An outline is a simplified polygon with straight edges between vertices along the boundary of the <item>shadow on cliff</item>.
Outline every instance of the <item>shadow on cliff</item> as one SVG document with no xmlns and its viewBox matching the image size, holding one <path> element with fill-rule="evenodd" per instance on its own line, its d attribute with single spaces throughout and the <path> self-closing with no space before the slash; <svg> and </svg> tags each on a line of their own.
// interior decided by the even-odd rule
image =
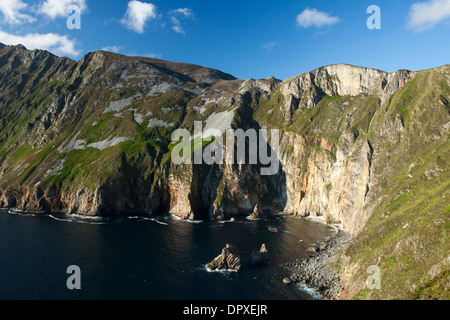
<svg viewBox="0 0 450 320">
<path fill-rule="evenodd" d="M 191 193 L 189 199 L 194 219 L 201 220 L 228 218 L 248 215 L 252 213 L 257 205 L 266 214 L 270 214 L 283 211 L 287 203 L 286 188 L 286 175 L 279 157 L 280 153 L 275 151 L 266 140 L 259 142 L 261 138 L 258 134 L 256 147 L 255 141 L 251 141 L 249 137 L 245 137 L 245 154 L 246 164 L 239 165 L 237 159 L 237 145 L 234 143 L 234 164 L 226 165 L 215 164 L 211 165 L 192 165 Z M 250 129 L 254 130 L 258 133 L 263 129 L 253 117 L 253 110 L 250 106 L 249 96 L 237 111 L 233 125 L 233 129 L 241 129 L 245 132 Z M 267 165 L 262 165 L 268 161 L 261 161 L 259 154 L 259 145 L 264 146 L 265 153 L 272 161 Z M 249 164 L 250 152 L 258 152 L 257 164 Z M 274 173 L 267 175 L 262 175 L 262 170 L 274 164 Z M 268 130 L 269 137 L 272 131 Z"/>
</svg>

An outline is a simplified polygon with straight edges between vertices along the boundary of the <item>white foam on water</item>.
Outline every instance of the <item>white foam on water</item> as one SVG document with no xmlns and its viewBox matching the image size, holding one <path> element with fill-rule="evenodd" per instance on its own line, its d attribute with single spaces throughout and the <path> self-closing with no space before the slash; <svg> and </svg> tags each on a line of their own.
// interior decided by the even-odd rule
<svg viewBox="0 0 450 320">
<path fill-rule="evenodd" d="M 55 220 L 62 222 L 76 222 L 73 220 L 71 220 L 58 218 L 50 214 L 50 215 L 47 216 Z"/>
<path fill-rule="evenodd" d="M 107 220 L 107 218 L 102 216 L 90 216 L 75 214 L 67 214 L 66 216 L 68 217 L 89 220 L 96 220 L 100 221 Z"/>
<path fill-rule="evenodd" d="M 36 216 L 37 212 L 35 213 L 28 213 L 20 210 L 16 208 L 10 208 L 12 209 L 8 209 L 8 213 L 12 215 L 15 215 L 27 217 L 32 217 Z"/>
<path fill-rule="evenodd" d="M 127 219 L 131 219 L 129 220 L 134 219 L 139 219 L 143 217 L 137 216 L 127 216 Z"/>
<path fill-rule="evenodd" d="M 183 219 L 173 214 L 170 214 L 170 216 L 173 220 L 180 221 L 184 222 L 189 223 L 197 224 L 205 222 L 202 220 L 191 220 Z"/>
<path fill-rule="evenodd" d="M 109 217 L 97 216 L 88 216 L 76 214 L 62 214 L 57 216 L 46 212 L 25 212 L 20 210 L 16 208 L 12 208 L 7 211 L 10 215 L 15 215 L 27 217 L 45 216 L 57 221 L 63 222 L 76 223 L 96 225 L 104 224 L 108 224 L 110 221 Z M 159 218 L 153 218 L 141 216 L 128 216 L 124 218 L 130 219 L 134 219 L 144 221 L 150 221 L 155 222 L 162 225 L 168 225 L 168 223 L 164 222 Z"/>
<path fill-rule="evenodd" d="M 225 220 L 217 221 L 218 224 L 223 224 L 221 225 L 228 223 L 245 223 L 248 221 L 237 221 L 233 219 L 234 220 Z"/>
<path fill-rule="evenodd" d="M 98 225 L 103 224 L 107 224 L 107 218 L 103 217 L 93 216 L 85 216 L 73 214 L 66 214 L 61 217 L 57 217 L 52 214 L 50 214 L 47 216 L 57 221 L 64 222 L 76 223 L 85 224 Z"/>
<path fill-rule="evenodd" d="M 305 218 L 311 221 L 317 223 L 326 225 L 332 228 L 336 235 L 339 231 L 340 230 L 342 230 L 342 226 L 338 224 L 330 224 L 326 223 L 325 219 L 322 215 L 321 217 L 307 217 Z"/>
<path fill-rule="evenodd" d="M 99 222 L 85 221 L 77 220 L 73 220 L 73 222 L 78 223 L 84 224 L 97 225 L 103 225 L 108 223 L 106 222 Z"/>
<path fill-rule="evenodd" d="M 184 222 L 195 224 L 199 224 L 205 222 L 202 220 L 181 220 Z"/>
<path fill-rule="evenodd" d="M 163 222 L 157 219 L 158 218 L 152 218 L 142 217 L 141 216 L 142 220 L 155 222 L 162 225 L 166 225 L 167 227 L 168 223 Z"/>
<path fill-rule="evenodd" d="M 180 221 L 183 220 L 179 217 L 173 214 L 170 214 L 170 217 L 174 220 Z"/>
<path fill-rule="evenodd" d="M 342 230 L 342 226 L 340 225 L 334 224 L 332 224 L 328 226 L 332 227 L 336 235 L 339 231 L 340 230 Z"/>
<path fill-rule="evenodd" d="M 219 273 L 223 274 L 236 273 L 239 271 L 235 270 L 228 269 L 224 270 L 213 270 L 209 268 L 208 269 L 208 264 L 204 265 L 204 270 L 205 270 L 210 273 Z"/>
<path fill-rule="evenodd" d="M 305 292 L 313 298 L 311 299 L 319 300 L 319 296 L 315 290 L 301 283 L 297 285 L 297 286 L 300 291 Z"/>
</svg>

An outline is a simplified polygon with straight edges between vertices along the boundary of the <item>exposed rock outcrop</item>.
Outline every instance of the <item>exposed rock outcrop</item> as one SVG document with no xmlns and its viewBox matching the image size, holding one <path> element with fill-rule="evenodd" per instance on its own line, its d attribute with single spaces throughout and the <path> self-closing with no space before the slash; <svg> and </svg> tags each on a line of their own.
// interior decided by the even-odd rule
<svg viewBox="0 0 450 320">
<path fill-rule="evenodd" d="M 218 256 L 212 261 L 208 264 L 207 268 L 212 271 L 219 270 L 238 271 L 238 272 L 242 271 L 242 267 L 241 262 L 239 250 L 233 245 L 228 244 L 222 249 L 222 253 Z"/>
<path fill-rule="evenodd" d="M 249 220 L 254 220 L 261 219 L 261 218 L 263 214 L 262 210 L 260 209 L 258 205 L 256 205 L 251 215 L 247 216 L 246 218 Z"/>
<path fill-rule="evenodd" d="M 383 103 L 394 93 L 402 88 L 411 78 L 411 72 L 406 70 L 401 70 L 393 73 L 389 73 L 373 69 L 353 66 L 345 64 L 338 64 L 319 68 L 308 73 L 305 73 L 293 78 L 285 80 L 280 86 L 280 90 L 285 98 L 284 113 L 286 120 L 290 120 L 295 110 L 302 107 L 307 108 L 313 108 L 325 96 L 357 96 L 361 94 L 368 94 L 378 96 Z"/>
<path fill-rule="evenodd" d="M 283 162 L 283 168 L 286 173 L 286 186 L 287 200 L 284 210 L 302 216 L 323 216 L 338 224 L 342 224 L 345 229 L 357 232 L 363 227 L 367 217 L 364 211 L 365 200 L 371 179 L 371 167 L 372 151 L 367 141 L 361 140 L 356 142 L 352 136 L 343 134 L 338 145 L 333 147 L 324 139 L 310 141 L 296 134 L 286 133 L 282 139 L 282 146 L 291 146 L 291 153 L 282 158 Z M 308 154 L 307 150 L 312 147 L 320 151 Z M 335 159 L 331 158 L 334 151 Z"/>
</svg>

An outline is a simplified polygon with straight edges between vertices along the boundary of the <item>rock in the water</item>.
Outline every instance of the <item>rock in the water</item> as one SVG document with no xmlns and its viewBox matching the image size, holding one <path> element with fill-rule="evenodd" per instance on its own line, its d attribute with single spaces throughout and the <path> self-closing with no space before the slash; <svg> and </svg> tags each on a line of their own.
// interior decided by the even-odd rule
<svg viewBox="0 0 450 320">
<path fill-rule="evenodd" d="M 208 269 L 213 270 L 229 270 L 240 271 L 242 270 L 239 250 L 233 245 L 227 244 L 225 248 L 222 249 L 222 253 L 218 256 L 211 262 L 208 265 Z"/>
<path fill-rule="evenodd" d="M 284 284 L 290 284 L 291 282 L 292 281 L 288 278 L 284 278 L 283 281 Z"/>
<path fill-rule="evenodd" d="M 260 209 L 258 205 L 256 205 L 254 209 L 253 213 L 246 217 L 249 220 L 253 220 L 260 219 L 262 217 L 263 213 L 261 209 Z"/>
<path fill-rule="evenodd" d="M 260 249 L 261 250 L 256 250 L 251 253 L 251 259 L 249 263 L 250 266 L 252 267 L 256 267 L 263 266 L 267 264 L 269 259 L 268 252 L 266 248 L 265 244 L 263 244 Z"/>
</svg>

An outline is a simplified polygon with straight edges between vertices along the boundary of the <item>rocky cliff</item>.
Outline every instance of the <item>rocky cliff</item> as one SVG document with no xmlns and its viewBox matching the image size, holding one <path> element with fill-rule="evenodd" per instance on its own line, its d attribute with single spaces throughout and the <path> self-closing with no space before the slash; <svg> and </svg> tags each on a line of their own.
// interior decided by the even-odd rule
<svg viewBox="0 0 450 320">
<path fill-rule="evenodd" d="M 222 219 L 250 215 L 257 207 L 265 214 L 285 212 L 302 216 L 323 216 L 327 222 L 339 224 L 355 237 L 354 244 L 340 255 L 340 265 L 349 280 L 341 296 L 369 295 L 364 289 L 365 268 L 382 256 L 393 260 L 384 266 L 386 272 L 400 273 L 419 262 L 427 265 L 400 288 L 390 288 L 389 294 L 405 292 L 427 276 L 431 269 L 442 266 L 448 254 L 448 188 L 450 66 L 416 72 L 403 70 L 392 73 L 342 64 L 323 67 L 284 81 L 273 78 L 240 80 L 220 71 L 193 65 L 144 58 L 128 57 L 102 51 L 90 53 L 78 62 L 38 50 L 30 51 L 22 46 L 1 46 L 0 54 L 0 207 L 14 207 L 34 211 L 61 211 L 86 215 L 105 215 L 131 212 L 162 213 L 170 212 L 184 219 Z M 203 149 L 212 143 L 194 136 L 195 121 L 201 121 L 204 129 L 218 129 L 222 134 L 231 129 L 280 129 L 280 148 L 271 150 L 280 164 L 274 175 L 261 175 L 261 169 L 266 167 L 258 157 L 256 164 L 173 164 L 170 153 L 178 144 L 170 142 L 174 129 L 186 129 L 191 133 L 193 145 L 198 139 Z M 384 297 L 385 293 L 370 292 L 371 297 Z M 274 147 L 269 138 L 266 147 Z"/>
</svg>

